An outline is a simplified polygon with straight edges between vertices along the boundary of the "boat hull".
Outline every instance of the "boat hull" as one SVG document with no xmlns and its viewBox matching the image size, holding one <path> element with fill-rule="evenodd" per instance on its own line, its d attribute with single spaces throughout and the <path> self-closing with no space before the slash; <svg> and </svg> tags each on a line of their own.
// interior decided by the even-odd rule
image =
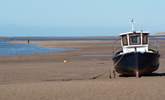
<svg viewBox="0 0 165 100">
<path fill-rule="evenodd" d="M 121 54 L 117 54 L 113 57 L 114 65 L 115 70 L 120 74 L 125 75 L 136 75 L 136 72 L 140 73 L 139 74 L 139 75 L 148 74 L 149 74 L 155 71 L 159 68 L 159 56 L 160 56 L 158 52 L 143 52 L 145 53 L 137 52 L 130 52 L 132 53 Z"/>
</svg>

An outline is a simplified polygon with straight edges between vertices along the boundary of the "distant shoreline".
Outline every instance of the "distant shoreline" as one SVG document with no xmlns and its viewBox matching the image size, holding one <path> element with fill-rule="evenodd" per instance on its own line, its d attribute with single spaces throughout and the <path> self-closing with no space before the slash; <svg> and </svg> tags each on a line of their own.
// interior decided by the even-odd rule
<svg viewBox="0 0 165 100">
<path fill-rule="evenodd" d="M 45 41 L 52 40 L 63 41 L 67 41 L 70 40 L 68 41 L 72 40 L 74 41 L 81 40 L 115 40 L 120 38 L 116 36 L 110 36 L 106 37 L 104 36 L 96 37 L 98 36 L 93 36 L 91 37 L 0 37 L 0 40 L 9 41 L 14 41 L 18 40 L 21 41 L 19 40 L 23 41 L 27 40 L 38 41 Z"/>
<path fill-rule="evenodd" d="M 72 40 L 73 41 L 90 40 L 90 41 L 95 40 L 105 40 L 106 41 L 111 40 L 115 40 L 120 39 L 119 36 L 96 36 L 82 37 L 41 37 L 37 36 L 39 37 L 35 36 L 37 37 L 0 37 L 0 40 L 3 41 L 18 41 L 16 40 L 20 41 L 24 41 L 28 40 L 35 41 L 46 41 L 50 40 L 54 41 L 52 40 L 61 41 L 68 41 Z M 150 38 L 152 39 L 157 38 L 162 39 L 160 38 L 164 39 L 165 37 L 165 35 L 151 35 Z"/>
</svg>

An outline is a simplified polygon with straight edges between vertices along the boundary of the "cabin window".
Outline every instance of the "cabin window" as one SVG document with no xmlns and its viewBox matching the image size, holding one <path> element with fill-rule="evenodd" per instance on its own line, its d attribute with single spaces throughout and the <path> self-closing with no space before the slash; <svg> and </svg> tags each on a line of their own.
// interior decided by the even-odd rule
<svg viewBox="0 0 165 100">
<path fill-rule="evenodd" d="M 129 40 L 130 38 L 129 42 L 130 40 L 130 45 L 140 45 L 141 43 L 141 41 L 140 34 L 132 34 L 128 37 L 130 37 Z"/>
<path fill-rule="evenodd" d="M 122 38 L 123 45 L 128 45 L 127 36 L 128 35 L 123 35 Z"/>
<path fill-rule="evenodd" d="M 148 44 L 148 34 L 143 34 L 143 41 L 142 39 L 143 43 L 144 44 Z"/>
</svg>

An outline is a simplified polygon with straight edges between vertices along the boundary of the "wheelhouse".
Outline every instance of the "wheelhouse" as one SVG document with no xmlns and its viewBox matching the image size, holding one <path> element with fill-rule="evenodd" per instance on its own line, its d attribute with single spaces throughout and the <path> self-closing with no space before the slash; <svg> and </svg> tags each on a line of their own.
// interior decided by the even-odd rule
<svg viewBox="0 0 165 100">
<path fill-rule="evenodd" d="M 149 33 L 147 32 L 126 32 L 128 33 L 123 33 L 119 36 L 121 36 L 121 44 L 123 49 L 123 53 L 134 52 L 147 52 L 148 50 L 148 44 L 149 40 L 148 37 Z"/>
</svg>

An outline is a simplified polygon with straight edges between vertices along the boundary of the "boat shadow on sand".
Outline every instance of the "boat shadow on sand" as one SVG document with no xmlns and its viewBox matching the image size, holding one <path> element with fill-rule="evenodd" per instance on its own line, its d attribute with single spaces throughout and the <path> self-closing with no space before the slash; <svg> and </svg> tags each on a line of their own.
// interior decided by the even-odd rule
<svg viewBox="0 0 165 100">
<path fill-rule="evenodd" d="M 144 74 L 139 77 L 156 77 L 161 76 L 159 77 L 165 76 L 165 73 L 161 73 L 157 72 L 158 73 L 154 72 L 156 73 Z M 126 75 L 119 75 L 119 77 L 134 77 L 136 76 Z"/>
</svg>

